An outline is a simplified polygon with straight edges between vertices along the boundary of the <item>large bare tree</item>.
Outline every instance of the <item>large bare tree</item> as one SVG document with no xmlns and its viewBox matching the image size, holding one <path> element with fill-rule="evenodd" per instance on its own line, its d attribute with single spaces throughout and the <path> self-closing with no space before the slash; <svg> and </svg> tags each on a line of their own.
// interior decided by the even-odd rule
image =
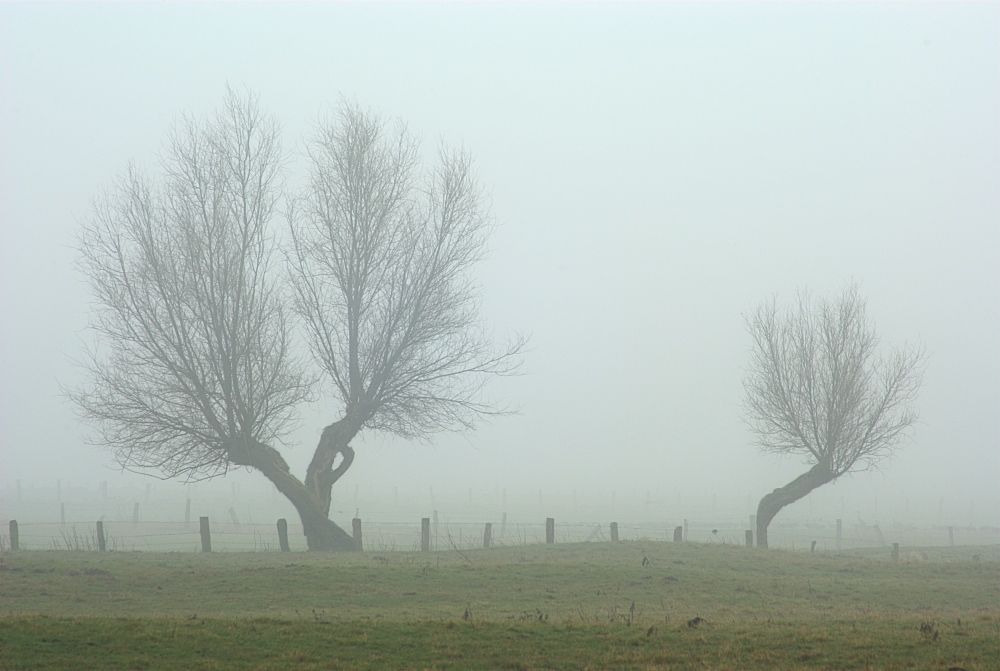
<svg viewBox="0 0 1000 671">
<path fill-rule="evenodd" d="M 465 152 L 440 149 L 437 166 L 429 172 L 421 170 L 417 144 L 402 125 L 394 126 L 352 104 L 344 103 L 317 128 L 309 147 L 310 183 L 288 210 L 293 247 L 288 259 L 297 296 L 296 306 L 306 328 L 312 352 L 339 403 L 337 418 L 324 428 L 304 483 L 328 513 L 334 483 L 348 470 L 356 454 L 349 443 L 366 428 L 414 439 L 444 430 L 471 428 L 477 419 L 505 411 L 483 397 L 483 386 L 490 377 L 516 372 L 525 341 L 518 337 L 497 347 L 479 316 L 478 292 L 469 269 L 484 256 L 491 223 L 486 200 Z M 334 541 L 321 529 L 305 529 L 311 547 L 327 547 Z"/>
<path fill-rule="evenodd" d="M 113 447 L 117 461 L 125 468 L 192 480 L 224 474 L 231 466 L 247 466 L 261 471 L 296 507 L 304 521 L 320 525 L 326 518 L 303 483 L 294 477 L 275 446 L 294 425 L 296 406 L 310 395 L 311 381 L 292 355 L 285 306 L 275 282 L 273 237 L 269 230 L 280 195 L 281 152 L 277 124 L 261 113 L 255 97 L 230 90 L 214 120 L 203 122 L 188 117 L 174 129 L 161 164 L 162 176 L 157 180 L 130 166 L 115 186 L 97 201 L 80 238 L 81 264 L 97 301 L 91 324 L 97 344 L 86 357 L 87 383 L 70 393 L 84 417 L 98 428 L 97 442 Z M 350 544 L 351 537 L 338 528 L 341 544 Z"/>
<path fill-rule="evenodd" d="M 744 380 L 744 419 L 756 435 L 758 446 L 767 453 L 802 455 L 811 468 L 793 481 L 765 495 L 759 503 L 756 519 L 758 546 L 767 547 L 767 527 L 781 509 L 850 471 L 869 469 L 891 454 L 902 436 L 918 417 L 914 405 L 921 384 L 925 356 L 922 348 L 910 345 L 880 353 L 878 336 L 866 312 L 866 303 L 856 284 L 850 284 L 837 300 L 815 299 L 801 293 L 797 308 L 779 312 L 775 299 L 764 303 L 745 319 L 752 342 L 750 361 Z"/>
<path fill-rule="evenodd" d="M 288 208 L 294 243 L 287 264 L 272 264 L 276 244 L 270 229 L 281 194 L 281 154 L 277 124 L 261 113 L 255 96 L 229 91 L 221 111 L 208 123 L 186 118 L 173 133 L 157 180 L 133 167 L 98 201 L 80 238 L 81 264 L 97 301 L 91 324 L 96 338 L 84 361 L 88 381 L 68 393 L 124 468 L 192 479 L 214 477 L 234 466 L 251 467 L 266 476 L 297 508 L 311 549 L 354 549 L 354 539 L 329 518 L 331 486 L 354 459 L 349 442 L 365 427 L 413 437 L 444 429 L 471 427 L 476 418 L 502 411 L 482 396 L 487 377 L 512 372 L 519 363 L 520 340 L 496 350 L 478 318 L 478 301 L 468 270 L 482 256 L 491 221 L 465 154 L 443 152 L 440 168 L 429 179 L 418 179 L 415 145 L 401 132 L 390 143 L 377 120 L 348 106 L 322 130 L 312 148 L 313 178 L 297 206 Z M 287 309 L 279 286 L 284 270 L 294 270 L 294 292 L 316 359 L 331 381 L 344 415 L 324 430 L 304 481 L 294 477 L 277 448 L 294 424 L 296 407 L 313 394 L 320 380 L 293 356 Z"/>
</svg>

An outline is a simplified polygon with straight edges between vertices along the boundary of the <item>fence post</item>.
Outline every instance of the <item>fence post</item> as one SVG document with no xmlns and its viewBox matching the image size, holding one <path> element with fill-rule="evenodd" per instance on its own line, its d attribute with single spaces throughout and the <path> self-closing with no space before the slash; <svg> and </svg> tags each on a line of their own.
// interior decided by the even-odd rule
<svg viewBox="0 0 1000 671">
<path fill-rule="evenodd" d="M 899 560 L 899 543 L 892 543 L 892 551 L 891 555 L 894 562 Z"/>
<path fill-rule="evenodd" d="M 546 544 L 552 544 L 555 542 L 554 523 L 554 518 L 546 518 Z"/>
<path fill-rule="evenodd" d="M 817 544 L 817 541 L 815 540 L 814 539 L 811 543 L 811 547 L 810 552 L 813 553 L 815 552 Z"/>
<path fill-rule="evenodd" d="M 842 520 L 838 518 L 836 521 L 836 549 L 840 550 L 842 546 Z"/>
<path fill-rule="evenodd" d="M 355 517 L 352 521 L 352 527 L 353 537 L 355 542 L 356 550 L 360 552 L 363 551 L 362 526 L 360 518 Z"/>
<path fill-rule="evenodd" d="M 619 542 L 618 524 L 617 522 L 612 522 L 610 525 L 610 536 L 612 542 Z"/>
<path fill-rule="evenodd" d="M 745 535 L 745 542 L 747 547 L 753 547 L 753 542 L 754 530 L 746 530 Z"/>
<path fill-rule="evenodd" d="M 98 546 L 98 550 L 102 552 L 106 551 L 106 539 L 103 521 L 98 520 L 96 524 Z"/>
<path fill-rule="evenodd" d="M 287 521 L 283 517 L 277 521 L 277 529 L 278 533 L 280 550 L 286 552 L 290 551 L 288 540 Z"/>
<path fill-rule="evenodd" d="M 948 530 L 949 540 L 949 544 L 950 546 L 954 546 L 954 527 L 949 525 Z"/>
<path fill-rule="evenodd" d="M 681 542 L 683 539 L 683 526 L 678 526 L 674 528 L 673 539 L 674 542 Z"/>
<path fill-rule="evenodd" d="M 132 521 L 133 525 L 138 524 L 139 520 L 139 509 L 140 503 L 136 502 L 133 509 L 133 516 Z"/>
<path fill-rule="evenodd" d="M 492 541 L 492 524 L 488 522 L 485 524 L 483 545 L 484 549 L 491 547 Z"/>
<path fill-rule="evenodd" d="M 211 552 L 211 535 L 209 521 L 209 517 L 203 515 L 200 519 L 200 532 L 202 548 L 202 552 Z"/>
<path fill-rule="evenodd" d="M 421 518 L 421 552 L 427 552 L 430 550 L 430 518 Z"/>
<path fill-rule="evenodd" d="M 19 540 L 18 525 L 16 520 L 10 520 L 9 525 L 9 533 L 11 546 L 11 550 L 15 551 L 19 550 Z"/>
</svg>

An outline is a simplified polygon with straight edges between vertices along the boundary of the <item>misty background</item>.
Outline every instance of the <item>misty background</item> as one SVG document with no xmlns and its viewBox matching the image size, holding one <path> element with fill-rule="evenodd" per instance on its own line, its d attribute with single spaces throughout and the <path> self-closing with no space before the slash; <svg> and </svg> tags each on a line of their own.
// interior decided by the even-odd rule
<svg viewBox="0 0 1000 671">
<path fill-rule="evenodd" d="M 545 511 L 577 505 L 592 517 L 617 504 L 621 520 L 698 510 L 745 519 L 763 495 L 806 470 L 798 459 L 760 455 L 739 416 L 748 347 L 742 315 L 774 293 L 787 305 L 801 288 L 828 296 L 857 279 L 884 345 L 920 341 L 930 354 L 916 428 L 881 470 L 840 479 L 777 516 L 863 516 L 870 520 L 998 526 L 1000 516 L 1000 6 L 994 4 L 295 5 L 267 4 L 0 5 L 0 506 L 15 501 L 17 481 L 28 492 L 76 487 L 96 493 L 99 482 L 184 496 L 184 488 L 119 472 L 108 451 L 90 445 L 59 385 L 74 386 L 90 301 L 85 278 L 74 269 L 76 233 L 95 198 L 131 160 L 150 168 L 180 114 L 209 115 L 221 102 L 227 84 L 252 89 L 283 126 L 291 185 L 301 173 L 300 149 L 318 115 L 343 96 L 406 122 L 432 157 L 440 140 L 468 148 L 491 195 L 496 226 L 490 259 L 476 270 L 483 287 L 483 313 L 500 337 L 518 330 L 532 336 L 523 376 L 493 382 L 490 393 L 520 406 L 520 413 L 426 445 L 365 433 L 352 468 L 334 490 L 335 522 L 352 516 L 357 498 L 393 502 L 398 518 L 418 518 L 446 499 L 453 508 L 480 501 Z M 302 423 L 284 457 L 301 478 L 322 427 L 340 415 L 322 401 L 302 408 Z M 261 475 L 236 470 L 218 484 L 226 491 L 271 488 Z M 278 496 L 274 509 L 292 509 Z"/>
</svg>

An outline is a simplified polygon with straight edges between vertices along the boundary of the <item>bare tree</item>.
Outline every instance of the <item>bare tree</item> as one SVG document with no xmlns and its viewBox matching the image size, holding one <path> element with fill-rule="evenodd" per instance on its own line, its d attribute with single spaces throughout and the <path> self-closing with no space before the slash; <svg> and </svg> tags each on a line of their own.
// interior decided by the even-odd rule
<svg viewBox="0 0 1000 671">
<path fill-rule="evenodd" d="M 299 511 L 310 549 L 355 549 L 353 538 L 328 518 L 332 486 L 354 461 L 350 442 L 363 428 L 419 438 L 441 430 L 470 428 L 483 416 L 505 412 L 482 395 L 487 379 L 516 371 L 524 341 L 518 338 L 497 349 L 479 317 L 478 293 L 468 271 L 483 256 L 491 225 L 485 201 L 466 154 L 442 150 L 440 166 L 426 179 L 419 175 L 416 146 L 402 129 L 390 138 L 379 120 L 347 105 L 320 130 L 311 149 L 311 185 L 288 210 L 293 242 L 285 269 L 292 273 L 295 301 L 315 356 L 342 405 L 343 415 L 324 430 L 303 482 L 293 475 L 276 447 L 294 424 L 296 406 L 311 395 L 320 377 L 309 376 L 292 354 L 286 310 L 271 263 L 276 243 L 268 231 L 280 196 L 281 155 L 276 124 L 260 112 L 256 98 L 230 91 L 216 119 L 204 124 L 188 118 L 172 134 L 159 182 L 132 167 L 96 205 L 80 237 L 81 267 L 89 279 L 97 303 L 92 322 L 96 342 L 83 363 L 88 380 L 68 393 L 124 468 L 196 479 L 224 474 L 232 465 L 254 468 L 271 480 Z"/>
<path fill-rule="evenodd" d="M 123 468 L 196 479 L 223 474 L 233 465 L 259 469 L 296 506 L 305 524 L 321 525 L 327 518 L 303 483 L 294 477 L 275 446 L 293 426 L 296 406 L 310 394 L 310 382 L 291 353 L 286 310 L 274 281 L 272 264 L 273 240 L 268 231 L 280 194 L 281 153 L 276 123 L 261 114 L 255 97 L 229 91 L 217 118 L 204 124 L 188 117 L 172 134 L 162 166 L 165 176 L 158 183 L 131 166 L 115 187 L 97 202 L 80 240 L 82 270 L 88 276 L 97 304 L 92 321 L 97 344 L 84 361 L 89 379 L 81 388 L 69 391 L 85 419 L 97 426 L 98 442 L 111 446 Z M 335 527 L 327 532 L 345 547 L 352 542 L 349 535 Z"/>
<path fill-rule="evenodd" d="M 882 356 L 878 351 L 879 339 L 866 313 L 866 302 L 855 283 L 850 285 L 835 303 L 825 299 L 815 302 L 806 294 L 800 295 L 798 309 L 780 313 L 773 298 L 746 318 L 746 327 L 752 339 L 750 363 L 744 379 L 744 418 L 757 437 L 758 446 L 765 452 L 802 455 L 811 468 L 793 481 L 761 498 L 756 517 L 758 546 L 767 547 L 767 528 L 780 509 L 798 500 L 816 488 L 850 472 L 870 468 L 891 454 L 905 431 L 913 424 L 917 415 L 914 405 L 922 380 L 925 355 L 921 348 L 908 345 Z"/>
<path fill-rule="evenodd" d="M 478 290 L 468 271 L 484 256 L 491 225 L 487 204 L 466 153 L 441 148 L 438 166 L 427 176 L 421 171 L 417 145 L 402 126 L 389 130 L 385 121 L 346 102 L 319 127 L 308 149 L 311 162 L 310 185 L 288 210 L 293 247 L 288 259 L 296 292 L 296 306 L 307 331 L 311 350 L 341 404 L 340 417 L 324 428 L 304 483 L 328 513 L 333 485 L 351 465 L 355 454 L 350 442 L 365 428 L 415 439 L 443 430 L 472 428 L 476 420 L 505 410 L 483 397 L 483 386 L 490 377 L 516 372 L 525 341 L 519 337 L 497 347 L 479 316 Z M 334 544 L 323 528 L 306 528 L 310 547 L 325 548 Z"/>
</svg>

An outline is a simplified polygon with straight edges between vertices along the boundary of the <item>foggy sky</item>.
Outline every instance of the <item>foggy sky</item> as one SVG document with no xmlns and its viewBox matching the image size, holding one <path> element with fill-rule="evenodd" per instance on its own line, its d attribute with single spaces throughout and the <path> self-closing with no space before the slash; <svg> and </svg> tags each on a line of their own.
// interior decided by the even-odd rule
<svg viewBox="0 0 1000 671">
<path fill-rule="evenodd" d="M 220 104 L 227 83 L 252 88 L 283 126 L 286 149 L 297 150 L 320 112 L 343 96 L 407 122 L 430 156 L 440 140 L 468 148 L 490 193 L 497 223 L 490 259 L 479 268 L 485 316 L 500 335 L 517 330 L 532 335 L 525 376 L 493 384 L 491 393 L 521 405 L 521 415 L 496 420 L 471 434 L 437 436 L 432 446 L 373 436 L 355 443 L 359 454 L 343 484 L 381 482 L 420 487 L 513 486 L 747 493 L 756 499 L 804 470 L 800 461 L 759 455 L 738 415 L 748 343 L 741 316 L 772 294 L 790 302 L 801 287 L 825 296 L 858 279 L 884 343 L 921 342 L 931 354 L 913 437 L 879 473 L 858 475 L 838 486 L 932 495 L 997 497 L 1000 461 L 1000 6 L 993 4 L 402 5 L 218 4 L 4 5 L 0 16 L 0 483 L 106 479 L 111 453 L 83 444 L 84 432 L 58 385 L 74 385 L 89 300 L 84 278 L 74 270 L 74 235 L 95 198 L 131 160 L 152 168 L 172 123 L 183 111 L 206 116 Z M 323 402 L 307 408 L 286 459 L 301 478 L 321 426 L 339 417 L 339 407 Z"/>
</svg>

